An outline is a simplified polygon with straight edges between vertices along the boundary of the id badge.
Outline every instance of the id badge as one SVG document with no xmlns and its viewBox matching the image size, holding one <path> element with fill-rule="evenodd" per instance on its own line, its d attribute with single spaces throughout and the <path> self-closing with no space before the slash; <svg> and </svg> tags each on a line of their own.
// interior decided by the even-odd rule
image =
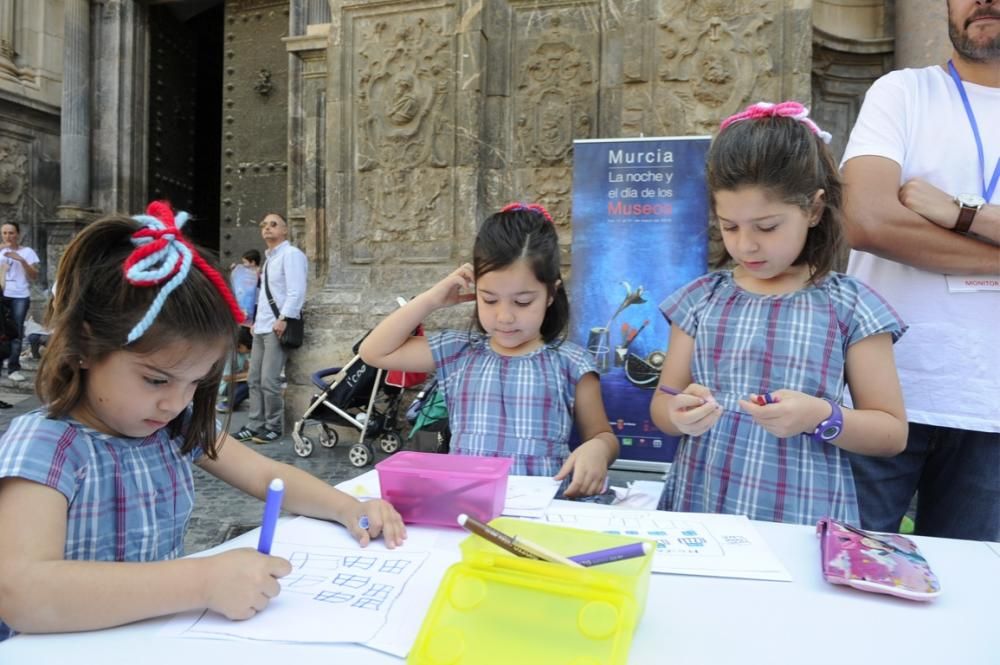
<svg viewBox="0 0 1000 665">
<path fill-rule="evenodd" d="M 945 275 L 949 293 L 967 293 L 991 291 L 995 292 L 1000 290 L 1000 274 L 995 275 Z"/>
</svg>

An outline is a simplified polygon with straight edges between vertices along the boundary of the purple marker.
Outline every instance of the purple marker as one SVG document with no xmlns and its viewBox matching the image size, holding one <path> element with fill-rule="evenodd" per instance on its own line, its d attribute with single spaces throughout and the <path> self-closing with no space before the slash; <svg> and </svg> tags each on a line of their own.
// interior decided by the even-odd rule
<svg viewBox="0 0 1000 665">
<path fill-rule="evenodd" d="M 682 392 L 665 385 L 659 385 L 658 390 L 668 394 L 676 396 L 682 394 Z"/>
<path fill-rule="evenodd" d="M 592 552 L 568 557 L 571 560 L 583 566 L 587 567 L 609 563 L 625 559 L 641 557 L 649 554 L 652 550 L 652 545 L 647 542 L 638 542 L 631 544 Z"/>
</svg>

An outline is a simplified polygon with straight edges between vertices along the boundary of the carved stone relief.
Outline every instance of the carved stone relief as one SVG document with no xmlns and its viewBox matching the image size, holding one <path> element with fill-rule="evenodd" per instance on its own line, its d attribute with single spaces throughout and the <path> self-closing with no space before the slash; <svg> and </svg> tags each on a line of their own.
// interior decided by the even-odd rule
<svg viewBox="0 0 1000 665">
<path fill-rule="evenodd" d="M 355 109 L 358 119 L 354 159 L 357 196 L 368 205 L 363 217 L 350 219 L 351 259 L 359 264 L 386 258 L 422 261 L 448 255 L 448 240 L 452 234 L 452 206 L 451 167 L 455 130 L 452 114 L 453 47 L 450 35 L 443 26 L 443 16 L 421 15 L 417 17 L 387 16 L 358 18 L 357 28 L 361 37 L 355 76 Z"/>
<path fill-rule="evenodd" d="M 713 133 L 717 127 L 719 120 L 739 110 L 753 99 L 775 99 L 781 90 L 771 55 L 771 45 L 781 43 L 780 24 L 775 23 L 776 3 L 772 0 L 675 0 L 664 4 L 657 37 L 659 57 L 655 105 L 670 124 L 670 133 L 690 134 Z"/>
<path fill-rule="evenodd" d="M 597 5 L 553 11 L 540 17 L 521 11 L 514 21 L 535 24 L 535 30 L 516 30 L 515 60 L 512 69 L 516 85 L 512 111 L 515 125 L 514 162 L 517 174 L 512 190 L 516 196 L 544 204 L 560 228 L 561 240 L 565 246 L 570 242 L 569 225 L 571 213 L 572 149 L 574 140 L 592 137 L 596 129 L 598 89 L 597 70 L 599 43 L 587 29 L 586 12 Z"/>
<path fill-rule="evenodd" d="M 21 224 L 25 224 L 24 211 L 24 202 L 27 197 L 29 180 L 28 159 L 28 146 L 22 142 L 9 137 L 0 136 L 0 223 L 15 221 Z"/>
<path fill-rule="evenodd" d="M 564 165 L 571 155 L 573 139 L 589 137 L 595 121 L 591 111 L 594 80 L 591 61 L 559 28 L 557 19 L 553 19 L 555 28 L 525 59 L 520 68 L 517 102 L 518 107 L 517 126 L 519 161 L 535 166 Z"/>
</svg>

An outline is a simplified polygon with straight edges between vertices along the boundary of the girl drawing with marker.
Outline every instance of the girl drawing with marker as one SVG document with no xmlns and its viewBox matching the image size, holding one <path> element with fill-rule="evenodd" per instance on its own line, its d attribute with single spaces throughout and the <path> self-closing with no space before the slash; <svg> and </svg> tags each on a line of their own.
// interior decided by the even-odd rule
<svg viewBox="0 0 1000 665">
<path fill-rule="evenodd" d="M 207 557 L 182 559 L 184 537 L 194 502 L 193 464 L 246 493 L 262 499 L 271 480 L 279 477 L 286 485 L 286 507 L 293 512 L 342 523 L 363 546 L 380 534 L 390 548 L 400 544 L 406 533 L 397 511 L 383 501 L 360 502 L 304 472 L 260 455 L 225 434 L 216 423 L 215 402 L 226 359 L 233 355 L 236 329 L 243 317 L 222 277 L 180 233 L 186 214 L 175 216 L 166 204 L 153 203 L 146 216 L 105 218 L 86 227 L 70 244 L 60 262 L 50 324 L 53 333 L 40 365 L 37 389 L 46 406 L 14 420 L 0 443 L 0 641 L 14 632 L 59 632 L 97 629 L 191 609 L 209 608 L 231 619 L 246 619 L 263 609 L 280 590 L 279 579 L 292 570 L 287 560 L 242 548 Z M 359 526 L 362 516 L 370 519 L 367 530 Z"/>
</svg>

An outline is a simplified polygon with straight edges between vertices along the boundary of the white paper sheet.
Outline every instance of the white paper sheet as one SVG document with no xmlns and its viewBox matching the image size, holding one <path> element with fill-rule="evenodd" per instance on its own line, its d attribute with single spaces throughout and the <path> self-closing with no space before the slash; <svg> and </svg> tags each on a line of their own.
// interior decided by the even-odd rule
<svg viewBox="0 0 1000 665">
<path fill-rule="evenodd" d="M 560 482 L 546 476 L 509 476 L 505 503 L 502 514 L 508 516 L 541 518 L 550 504 L 558 489 Z"/>
<path fill-rule="evenodd" d="M 446 569 L 460 558 L 453 538 L 418 529 L 409 529 L 409 538 L 403 547 L 390 551 L 378 540 L 362 550 L 344 529 L 325 522 L 301 517 L 279 523 L 271 554 L 286 558 L 292 563 L 293 572 L 280 580 L 283 591 L 263 611 L 247 621 L 231 621 L 211 611 L 179 614 L 165 625 L 161 634 L 182 637 L 220 639 L 245 639 L 291 642 L 355 642 L 401 657 L 406 657 Z M 251 544 L 235 539 L 208 553 Z"/>
<path fill-rule="evenodd" d="M 712 514 L 622 510 L 608 511 L 575 511 L 564 509 L 560 506 L 549 509 L 544 517 L 547 522 L 558 525 L 657 540 L 657 548 L 654 554 L 653 572 L 784 581 L 792 581 L 791 575 L 745 516 Z"/>
</svg>

